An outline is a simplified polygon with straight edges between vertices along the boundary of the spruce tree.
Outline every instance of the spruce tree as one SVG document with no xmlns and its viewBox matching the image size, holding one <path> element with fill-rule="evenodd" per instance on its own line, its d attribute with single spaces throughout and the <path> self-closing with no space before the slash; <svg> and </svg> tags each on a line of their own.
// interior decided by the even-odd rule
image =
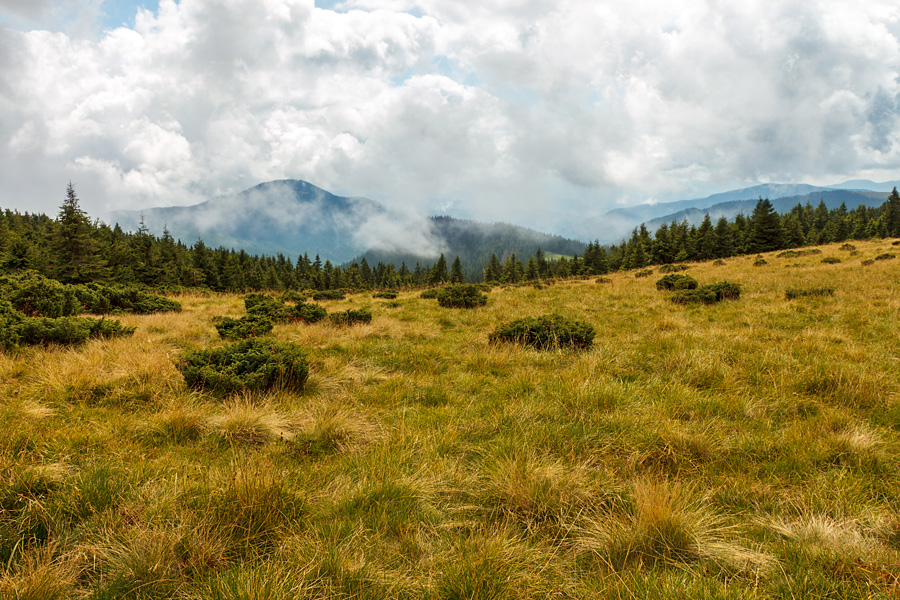
<svg viewBox="0 0 900 600">
<path fill-rule="evenodd" d="M 447 269 L 447 265 L 445 257 L 443 253 L 441 253 L 438 259 L 432 267 L 429 279 L 429 283 L 434 285 L 443 283 L 447 281 L 449 277 Z"/>
<path fill-rule="evenodd" d="M 456 256 L 452 264 L 449 277 L 450 283 L 465 283 L 465 278 L 459 256 Z"/>
<path fill-rule="evenodd" d="M 67 196 L 60 208 L 55 228 L 50 242 L 51 260 L 50 273 L 53 278 L 65 283 L 84 283 L 103 278 L 105 274 L 105 262 L 101 257 L 92 235 L 93 227 L 86 213 L 81 209 L 71 181 L 67 188 Z"/>
<path fill-rule="evenodd" d="M 885 207 L 885 219 L 886 235 L 893 237 L 900 237 L 900 194 L 895 186 L 888 198 Z"/>
<path fill-rule="evenodd" d="M 784 246 L 784 232 L 780 218 L 769 200 L 760 198 L 751 216 L 751 222 L 747 249 L 748 253 L 756 253 L 777 250 Z"/>
</svg>

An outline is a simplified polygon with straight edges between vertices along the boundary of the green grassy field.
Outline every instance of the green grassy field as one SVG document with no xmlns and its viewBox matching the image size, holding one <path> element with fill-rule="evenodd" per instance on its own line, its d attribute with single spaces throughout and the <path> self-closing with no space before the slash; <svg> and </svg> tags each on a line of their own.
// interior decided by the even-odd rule
<svg viewBox="0 0 900 600">
<path fill-rule="evenodd" d="M 221 345 L 211 318 L 244 314 L 240 295 L 182 296 L 183 313 L 116 317 L 138 329 L 133 337 L 91 342 L 75 349 L 31 348 L 0 357 L 0 598 L 201 598 L 232 599 L 337 598 L 900 598 L 900 260 L 861 261 L 899 249 L 886 240 L 858 243 L 855 253 L 826 245 L 818 255 L 732 259 L 723 264 L 696 263 L 686 272 L 702 284 L 725 280 L 742 284 L 741 299 L 710 305 L 675 306 L 654 284 L 661 274 L 636 279 L 633 272 L 535 287 L 494 288 L 485 307 L 453 311 L 408 291 L 392 302 L 359 295 L 323 303 L 330 311 L 369 307 L 372 324 L 338 328 L 326 322 L 275 326 L 274 338 L 299 344 L 309 352 L 310 376 L 305 392 L 219 398 L 188 390 L 172 361 L 183 349 Z M 556 313 L 593 324 L 598 334 L 589 351 L 543 351 L 488 343 L 488 333 L 507 319 Z M 833 288 L 833 295 L 786 298 L 787 289 Z"/>
</svg>

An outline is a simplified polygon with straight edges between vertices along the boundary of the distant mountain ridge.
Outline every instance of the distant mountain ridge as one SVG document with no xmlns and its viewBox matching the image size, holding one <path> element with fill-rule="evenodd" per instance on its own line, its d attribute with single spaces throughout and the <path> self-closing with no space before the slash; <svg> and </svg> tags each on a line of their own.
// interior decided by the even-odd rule
<svg viewBox="0 0 900 600">
<path fill-rule="evenodd" d="M 882 206 L 889 193 L 883 192 L 856 191 L 848 190 L 824 189 L 808 194 L 777 198 L 771 201 L 775 211 L 781 214 L 788 213 L 798 204 L 804 205 L 808 203 L 815 207 L 822 201 L 829 210 L 837 208 L 843 203 L 849 211 L 863 205 L 870 207 Z M 721 216 L 731 221 L 739 214 L 750 215 L 758 201 L 757 199 L 743 200 L 719 203 L 705 208 L 690 208 L 648 221 L 644 223 L 651 232 L 656 230 L 661 224 L 675 222 L 679 223 L 685 220 L 691 225 L 699 225 L 708 213 L 714 224 Z"/>
<path fill-rule="evenodd" d="M 730 211 L 722 206 L 742 201 L 755 203 L 759 198 L 767 198 L 773 202 L 785 198 L 791 198 L 791 208 L 802 198 L 838 191 L 855 191 L 864 194 L 874 192 L 890 192 L 893 187 L 900 186 L 898 180 L 879 183 L 866 180 L 853 180 L 827 187 L 805 184 L 763 184 L 715 194 L 702 198 L 618 208 L 607 211 L 602 216 L 584 220 L 581 227 L 587 237 L 595 238 L 605 243 L 617 243 L 629 234 L 633 228 L 643 223 L 648 226 L 685 218 L 692 222 L 698 213 L 701 221 L 707 209 L 719 215 L 732 218 L 741 211 Z M 847 195 L 848 207 L 856 198 Z M 711 213 L 711 218 L 719 218 Z M 746 215 L 751 211 L 745 210 Z"/>
</svg>

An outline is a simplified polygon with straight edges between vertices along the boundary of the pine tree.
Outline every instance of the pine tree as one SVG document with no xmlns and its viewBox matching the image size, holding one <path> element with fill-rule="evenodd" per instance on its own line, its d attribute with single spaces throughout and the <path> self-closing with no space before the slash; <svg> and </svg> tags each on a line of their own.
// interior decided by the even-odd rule
<svg viewBox="0 0 900 600">
<path fill-rule="evenodd" d="M 886 202 L 884 214 L 885 214 L 885 226 L 887 235 L 893 237 L 900 237 L 900 194 L 895 186 Z"/>
<path fill-rule="evenodd" d="M 445 257 L 443 253 L 441 253 L 438 259 L 433 265 L 430 273 L 429 282 L 430 284 L 434 285 L 443 283 L 447 281 L 449 277 L 447 269 L 447 265 Z"/>
<path fill-rule="evenodd" d="M 93 236 L 93 227 L 86 213 L 81 209 L 71 181 L 67 188 L 67 196 L 60 208 L 55 228 L 50 245 L 52 261 L 50 271 L 52 277 L 65 283 L 84 283 L 103 278 L 105 274 L 105 262 L 101 257 Z"/>
<path fill-rule="evenodd" d="M 449 277 L 450 283 L 465 283 L 465 278 L 459 256 L 456 256 L 452 264 Z"/>
<path fill-rule="evenodd" d="M 760 198 L 751 216 L 751 223 L 747 249 L 748 253 L 756 253 L 777 250 L 784 247 L 784 233 L 780 217 L 775 211 L 769 200 Z"/>
</svg>

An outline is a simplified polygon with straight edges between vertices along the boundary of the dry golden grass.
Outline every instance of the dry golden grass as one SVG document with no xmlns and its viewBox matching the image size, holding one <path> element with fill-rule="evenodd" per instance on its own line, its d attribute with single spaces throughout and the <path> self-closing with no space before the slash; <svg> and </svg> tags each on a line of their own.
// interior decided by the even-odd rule
<svg viewBox="0 0 900 600">
<path fill-rule="evenodd" d="M 236 295 L 182 295 L 182 313 L 121 317 L 137 329 L 134 337 L 90 342 L 78 348 L 29 348 L 0 358 L 0 593 L 10 597 L 339 598 L 594 598 L 896 598 L 900 560 L 900 386 L 898 379 L 900 272 L 891 260 L 860 264 L 892 248 L 890 241 L 858 242 L 855 257 L 830 245 L 821 255 L 789 258 L 766 255 L 767 266 L 753 267 L 754 257 L 691 264 L 688 273 L 702 283 L 726 280 L 742 284 L 742 298 L 710 306 L 676 306 L 654 285 L 657 278 L 617 272 L 601 285 L 595 279 L 493 289 L 485 308 L 449 311 L 409 290 L 389 304 L 362 294 L 324 303 L 330 311 L 367 307 L 375 317 L 370 325 L 338 328 L 323 323 L 278 325 L 271 335 L 306 348 L 311 375 L 305 392 L 241 395 L 224 399 L 188 391 L 172 360 L 184 349 L 223 345 L 211 322 L 216 315 L 243 315 L 243 299 Z M 588 322 L 598 330 L 594 346 L 585 352 L 541 351 L 489 343 L 487 334 L 504 321 L 553 312 Z M 834 296 L 785 300 L 787 288 L 834 287 Z M 822 264 L 825 256 L 841 256 L 839 264 Z"/>
</svg>

